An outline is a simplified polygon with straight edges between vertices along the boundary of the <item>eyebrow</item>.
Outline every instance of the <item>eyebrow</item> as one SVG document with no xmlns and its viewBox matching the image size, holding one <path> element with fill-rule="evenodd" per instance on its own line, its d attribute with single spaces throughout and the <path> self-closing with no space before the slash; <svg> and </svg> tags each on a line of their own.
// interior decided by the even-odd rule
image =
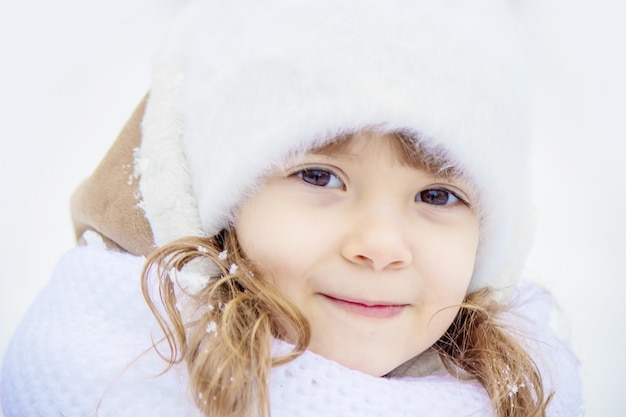
<svg viewBox="0 0 626 417">
<path fill-rule="evenodd" d="M 312 150 L 308 152 L 303 153 L 302 156 L 308 154 L 325 157 L 329 159 L 335 160 L 340 159 L 347 159 L 354 162 L 358 162 L 358 155 L 349 151 L 343 147 L 340 149 L 333 149 L 332 151 L 324 149 L 320 150 Z"/>
</svg>

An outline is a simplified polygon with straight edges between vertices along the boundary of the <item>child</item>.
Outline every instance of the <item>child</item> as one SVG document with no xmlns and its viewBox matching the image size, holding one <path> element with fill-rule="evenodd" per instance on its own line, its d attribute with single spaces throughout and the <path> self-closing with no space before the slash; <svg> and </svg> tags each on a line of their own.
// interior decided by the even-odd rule
<svg viewBox="0 0 626 417">
<path fill-rule="evenodd" d="M 548 296 L 532 286 L 517 284 L 528 244 L 526 159 L 530 145 L 524 113 L 524 67 L 516 37 L 516 23 L 503 1 L 456 2 L 349 0 L 340 2 L 263 0 L 254 2 L 201 1 L 191 5 L 156 57 L 153 87 L 97 170 L 79 189 L 71 202 L 78 236 L 87 245 L 69 252 L 29 312 L 10 345 L 3 367 L 2 398 L 5 417 L 45 415 L 106 415 L 292 416 L 297 415 L 580 416 L 580 390 L 575 359 L 546 324 L 553 308 Z M 148 309 L 139 295 L 139 278 Z M 154 329 L 155 317 L 163 333 Z"/>
</svg>

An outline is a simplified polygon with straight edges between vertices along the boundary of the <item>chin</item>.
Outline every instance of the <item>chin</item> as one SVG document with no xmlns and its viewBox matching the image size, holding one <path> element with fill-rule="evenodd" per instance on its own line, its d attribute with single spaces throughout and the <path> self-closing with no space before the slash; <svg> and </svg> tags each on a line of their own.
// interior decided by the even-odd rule
<svg viewBox="0 0 626 417">
<path fill-rule="evenodd" d="M 320 355 L 339 364 L 344 367 L 366 374 L 376 377 L 381 377 L 388 374 L 401 365 L 418 355 L 399 355 L 395 357 L 389 355 L 388 346 L 384 347 L 380 350 L 385 353 L 375 352 L 358 352 L 355 350 L 347 350 L 347 352 L 334 352 L 327 350 L 318 350 L 311 346 L 308 348 L 315 353 Z"/>
<path fill-rule="evenodd" d="M 368 361 L 367 360 L 362 362 L 344 363 L 338 362 L 342 365 L 347 368 L 369 375 L 376 377 L 382 377 L 388 374 L 405 362 L 394 362 Z"/>
</svg>

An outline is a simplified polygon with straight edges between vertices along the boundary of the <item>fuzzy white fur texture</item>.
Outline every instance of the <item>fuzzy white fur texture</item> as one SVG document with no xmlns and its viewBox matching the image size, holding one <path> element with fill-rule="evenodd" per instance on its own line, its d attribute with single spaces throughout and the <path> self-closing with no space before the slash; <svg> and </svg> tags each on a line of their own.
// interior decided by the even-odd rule
<svg viewBox="0 0 626 417">
<path fill-rule="evenodd" d="M 135 161 L 137 174 L 141 177 L 139 185 L 142 198 L 141 205 L 151 226 L 156 244 L 160 245 L 184 236 L 205 236 L 199 217 L 197 203 L 192 188 L 189 170 L 182 145 L 182 137 L 184 133 L 184 116 L 182 103 L 183 87 L 186 69 L 184 51 L 192 9 L 186 9 L 176 21 L 176 27 L 163 42 L 153 61 L 152 84 L 146 110 L 142 122 L 142 133 L 141 146 Z"/>
<path fill-rule="evenodd" d="M 458 1 L 384 0 L 308 1 L 265 0 L 236 2 L 209 0 L 193 3 L 155 60 L 155 76 L 143 127 L 141 186 L 145 210 L 159 245 L 186 235 L 212 236 L 233 221 L 239 203 L 252 194 L 260 179 L 294 152 L 303 152 L 343 134 L 368 129 L 386 132 L 399 130 L 413 134 L 427 148 L 450 159 L 476 187 L 479 198 L 477 209 L 481 217 L 481 243 L 469 292 L 488 286 L 505 289 L 517 281 L 529 244 L 527 212 L 527 160 L 530 142 L 526 114 L 526 68 L 516 22 L 507 2 L 500 0 Z"/>
</svg>

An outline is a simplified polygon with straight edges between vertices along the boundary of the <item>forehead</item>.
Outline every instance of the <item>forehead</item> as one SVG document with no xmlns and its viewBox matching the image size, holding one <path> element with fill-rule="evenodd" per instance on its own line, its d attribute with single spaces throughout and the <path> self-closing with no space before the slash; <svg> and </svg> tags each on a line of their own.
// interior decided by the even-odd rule
<svg viewBox="0 0 626 417">
<path fill-rule="evenodd" d="M 364 141 L 366 147 L 375 140 L 383 140 L 388 144 L 399 163 L 414 168 L 426 171 L 438 177 L 449 178 L 457 177 L 461 176 L 460 171 L 453 163 L 440 152 L 430 150 L 423 146 L 417 138 L 402 132 L 380 133 L 369 131 L 363 131 L 340 136 L 321 146 L 312 149 L 307 152 L 322 155 L 333 157 L 355 157 L 353 150 L 354 141 Z"/>
</svg>

